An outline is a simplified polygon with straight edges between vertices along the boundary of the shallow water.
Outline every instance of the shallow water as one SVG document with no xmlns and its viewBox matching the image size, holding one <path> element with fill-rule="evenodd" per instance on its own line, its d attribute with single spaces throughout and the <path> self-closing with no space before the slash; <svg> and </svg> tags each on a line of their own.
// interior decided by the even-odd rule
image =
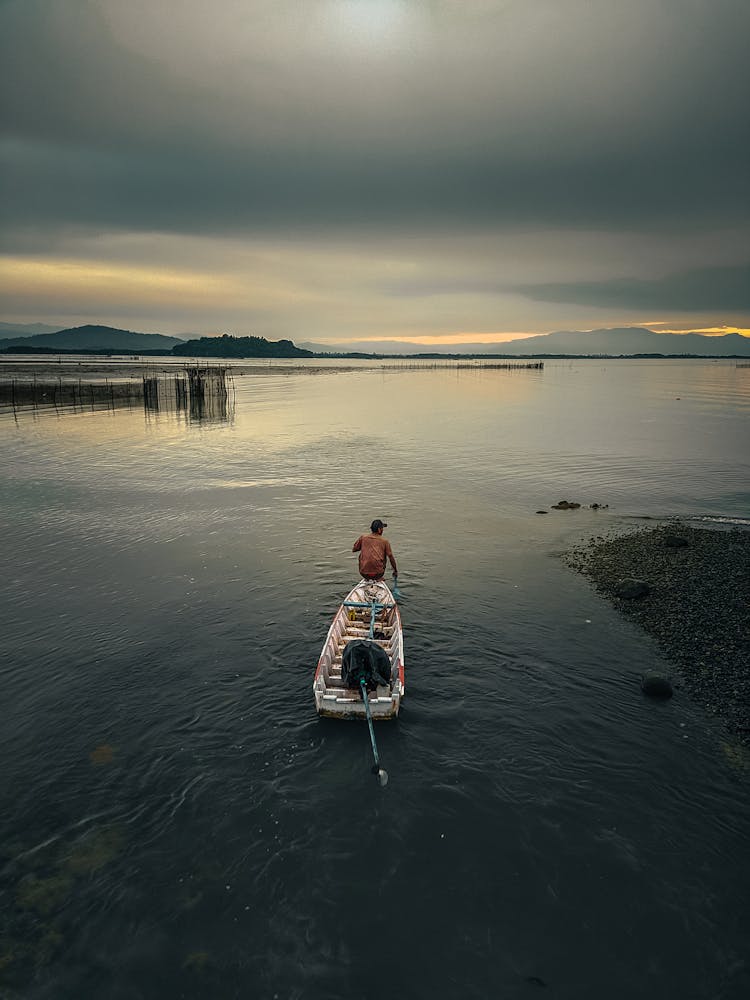
<svg viewBox="0 0 750 1000">
<path fill-rule="evenodd" d="M 747 994 L 748 789 L 750 760 L 680 693 L 666 705 L 641 698 L 637 675 L 661 662 L 654 646 L 563 565 L 558 554 L 583 537 L 676 515 L 720 524 L 750 518 L 750 372 L 727 362 L 559 361 L 538 372 L 399 370 L 238 375 L 227 420 L 201 421 L 138 409 L 6 413 L 1 416 L 4 646 L 3 664 L 0 985 L 22 997 L 484 997 L 733 998 Z M 367 726 L 317 720 L 310 685 L 330 616 L 357 576 L 350 545 L 375 515 L 384 518 L 400 567 L 408 691 L 398 722 L 376 727 L 380 754 L 391 780 L 384 790 L 372 777 Z M 581 510 L 535 514 L 563 497 L 583 504 Z"/>
</svg>

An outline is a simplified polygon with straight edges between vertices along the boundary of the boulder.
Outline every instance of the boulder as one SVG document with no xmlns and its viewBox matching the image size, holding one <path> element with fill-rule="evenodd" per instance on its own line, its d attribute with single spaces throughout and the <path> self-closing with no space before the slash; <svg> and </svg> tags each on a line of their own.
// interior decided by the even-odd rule
<svg viewBox="0 0 750 1000">
<path fill-rule="evenodd" d="M 644 674 L 641 679 L 641 689 L 643 693 L 652 697 L 663 698 L 670 698 L 673 694 L 673 687 L 668 677 L 659 674 L 652 673 L 648 674 Z"/>
<path fill-rule="evenodd" d="M 643 598 L 650 593 L 650 587 L 648 583 L 642 580 L 638 580 L 633 578 L 626 578 L 618 582 L 615 588 L 614 592 L 617 597 L 628 600 Z"/>
<path fill-rule="evenodd" d="M 545 514 L 549 512 L 546 510 L 541 510 L 541 509 L 536 511 L 536 514 Z"/>
<path fill-rule="evenodd" d="M 572 509 L 577 509 L 581 507 L 580 503 L 572 502 L 565 500 L 561 500 L 555 505 L 553 505 L 553 509 L 563 510 Z"/>
<path fill-rule="evenodd" d="M 688 540 L 682 536 L 671 534 L 666 534 L 664 537 L 664 542 L 665 546 L 677 548 L 682 547 L 687 547 L 689 544 Z"/>
</svg>

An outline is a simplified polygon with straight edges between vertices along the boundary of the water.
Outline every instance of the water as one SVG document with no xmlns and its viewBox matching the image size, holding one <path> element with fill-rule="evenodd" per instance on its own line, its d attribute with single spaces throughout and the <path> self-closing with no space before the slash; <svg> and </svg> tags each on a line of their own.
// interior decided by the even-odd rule
<svg viewBox="0 0 750 1000">
<path fill-rule="evenodd" d="M 663 666 L 653 643 L 615 615 L 557 556 L 581 538 L 675 514 L 711 523 L 747 523 L 750 505 L 747 439 L 750 373 L 725 362 L 558 362 L 538 372 L 427 371 L 282 372 L 236 376 L 236 401 L 227 421 L 196 422 L 142 409 L 1 415 L 3 558 L 2 760 L 0 982 L 10 997 L 487 998 L 733 998 L 748 995 L 748 758 L 682 694 L 665 704 L 644 700 L 636 682 L 642 669 Z M 375 729 L 388 787 L 373 779 L 367 725 L 317 720 L 310 685 L 330 616 L 356 577 L 352 543 L 375 516 L 383 518 L 400 567 L 408 690 L 399 719 Z M 583 503 L 579 511 L 534 513 L 564 498 Z"/>
</svg>

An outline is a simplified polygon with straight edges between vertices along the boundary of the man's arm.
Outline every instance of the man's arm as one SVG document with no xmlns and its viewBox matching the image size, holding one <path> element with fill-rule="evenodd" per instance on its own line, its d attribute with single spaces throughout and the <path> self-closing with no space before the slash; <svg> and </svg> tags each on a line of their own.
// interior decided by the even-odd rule
<svg viewBox="0 0 750 1000">
<path fill-rule="evenodd" d="M 361 550 L 362 539 L 361 535 L 355 542 L 352 549 L 352 552 L 356 552 Z"/>
<path fill-rule="evenodd" d="M 393 552 L 391 548 L 390 543 L 387 543 L 387 555 L 390 562 L 393 570 L 394 576 L 398 576 L 397 564 Z"/>
</svg>

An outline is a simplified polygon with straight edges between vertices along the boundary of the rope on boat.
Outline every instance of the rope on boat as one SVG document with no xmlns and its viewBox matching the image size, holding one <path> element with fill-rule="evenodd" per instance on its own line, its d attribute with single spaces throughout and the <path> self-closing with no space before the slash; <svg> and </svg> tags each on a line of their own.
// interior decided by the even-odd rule
<svg viewBox="0 0 750 1000">
<path fill-rule="evenodd" d="M 372 772 L 377 776 L 381 786 L 386 786 L 388 779 L 388 773 L 381 767 L 374 732 L 373 723 L 367 690 L 364 676 L 360 676 L 360 690 L 365 709 L 374 761 Z M 374 639 L 375 620 L 380 611 L 393 608 L 396 604 L 373 601 L 368 602 L 348 601 L 343 602 L 344 607 L 370 609 L 369 639 Z"/>
</svg>

